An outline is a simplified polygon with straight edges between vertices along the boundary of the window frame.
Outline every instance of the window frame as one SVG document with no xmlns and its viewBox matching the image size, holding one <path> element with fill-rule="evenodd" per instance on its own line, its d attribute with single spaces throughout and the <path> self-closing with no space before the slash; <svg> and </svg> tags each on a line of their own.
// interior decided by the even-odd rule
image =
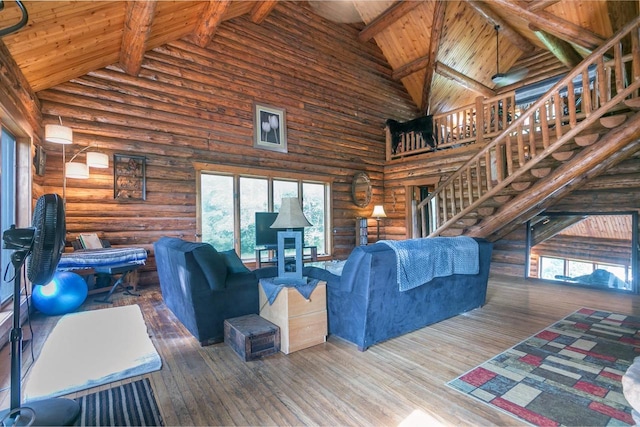
<svg viewBox="0 0 640 427">
<path fill-rule="evenodd" d="M 325 237 L 325 253 L 319 253 L 320 256 L 331 256 L 333 244 L 332 237 L 332 196 L 333 178 L 323 175 L 318 175 L 262 168 L 251 168 L 208 163 L 194 162 L 193 165 L 196 172 L 196 238 L 202 242 L 202 201 L 201 196 L 202 174 L 224 175 L 233 177 L 234 238 L 233 247 L 237 253 L 241 255 L 240 233 L 241 229 L 240 218 L 240 206 L 239 185 L 241 177 L 248 178 L 266 179 L 268 191 L 268 210 L 272 212 L 274 208 L 273 193 L 273 181 L 292 181 L 297 183 L 298 195 L 303 194 L 303 183 L 323 184 L 325 189 L 324 199 Z M 254 262 L 256 257 L 243 259 L 246 262 Z"/>
</svg>

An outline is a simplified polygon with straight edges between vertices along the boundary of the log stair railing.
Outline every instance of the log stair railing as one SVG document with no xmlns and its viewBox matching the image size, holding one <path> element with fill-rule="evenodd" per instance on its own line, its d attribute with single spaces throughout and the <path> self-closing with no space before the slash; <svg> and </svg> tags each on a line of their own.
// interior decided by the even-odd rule
<svg viewBox="0 0 640 427">
<path fill-rule="evenodd" d="M 434 192 L 418 205 L 423 237 L 466 234 L 471 236 L 488 238 L 499 230 L 524 222 L 535 211 L 542 211 L 549 201 L 574 188 L 588 176 L 594 176 L 637 150 L 640 143 L 640 113 L 634 112 L 640 108 L 640 18 L 636 18 L 590 55 L 509 124 L 504 122 L 504 130 L 488 143 L 454 173 L 444 179 Z M 574 84 L 578 75 L 582 76 L 581 87 Z M 595 78 L 590 81 L 589 70 L 595 69 Z M 628 53 L 623 54 L 623 40 Z"/>
</svg>

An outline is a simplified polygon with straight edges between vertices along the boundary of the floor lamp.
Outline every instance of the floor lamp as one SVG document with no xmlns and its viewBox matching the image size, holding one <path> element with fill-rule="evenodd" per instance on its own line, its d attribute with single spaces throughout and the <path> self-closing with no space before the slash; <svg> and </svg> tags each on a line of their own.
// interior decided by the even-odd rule
<svg viewBox="0 0 640 427">
<path fill-rule="evenodd" d="M 279 229 L 286 229 L 286 231 L 278 231 L 278 244 L 277 248 L 278 266 L 278 276 L 274 281 L 279 284 L 307 284 L 306 278 L 302 277 L 302 232 L 293 228 L 303 228 L 311 225 L 302 212 L 298 199 L 294 198 L 283 198 L 280 210 L 276 219 L 270 228 Z M 285 253 L 285 240 L 293 238 L 296 255 L 295 258 L 295 271 L 286 271 L 285 264 L 286 260 Z"/>
<path fill-rule="evenodd" d="M 387 216 L 384 210 L 383 205 L 375 205 L 374 208 L 372 215 L 376 220 L 377 222 L 377 240 L 380 240 L 380 223 L 382 218 L 386 218 Z"/>
</svg>

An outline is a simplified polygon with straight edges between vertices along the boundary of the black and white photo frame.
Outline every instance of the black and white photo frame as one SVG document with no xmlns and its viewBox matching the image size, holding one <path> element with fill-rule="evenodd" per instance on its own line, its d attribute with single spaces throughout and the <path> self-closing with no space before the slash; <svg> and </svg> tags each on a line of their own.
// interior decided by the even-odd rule
<svg viewBox="0 0 640 427">
<path fill-rule="evenodd" d="M 287 149 L 286 114 L 286 110 L 256 103 L 254 106 L 254 147 L 274 151 L 286 153 Z"/>
</svg>

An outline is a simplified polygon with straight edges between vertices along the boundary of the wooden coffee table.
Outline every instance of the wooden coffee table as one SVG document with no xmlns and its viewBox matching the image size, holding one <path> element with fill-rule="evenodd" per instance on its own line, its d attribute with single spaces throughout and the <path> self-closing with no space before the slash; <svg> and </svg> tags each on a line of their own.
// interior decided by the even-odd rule
<svg viewBox="0 0 640 427">
<path fill-rule="evenodd" d="M 286 354 L 326 342 L 327 330 L 326 287 L 326 282 L 320 281 L 308 299 L 305 299 L 295 287 L 284 287 L 278 294 L 274 302 L 270 305 L 261 284 L 259 288 L 260 316 L 279 326 L 281 335 L 281 351 Z"/>
</svg>

